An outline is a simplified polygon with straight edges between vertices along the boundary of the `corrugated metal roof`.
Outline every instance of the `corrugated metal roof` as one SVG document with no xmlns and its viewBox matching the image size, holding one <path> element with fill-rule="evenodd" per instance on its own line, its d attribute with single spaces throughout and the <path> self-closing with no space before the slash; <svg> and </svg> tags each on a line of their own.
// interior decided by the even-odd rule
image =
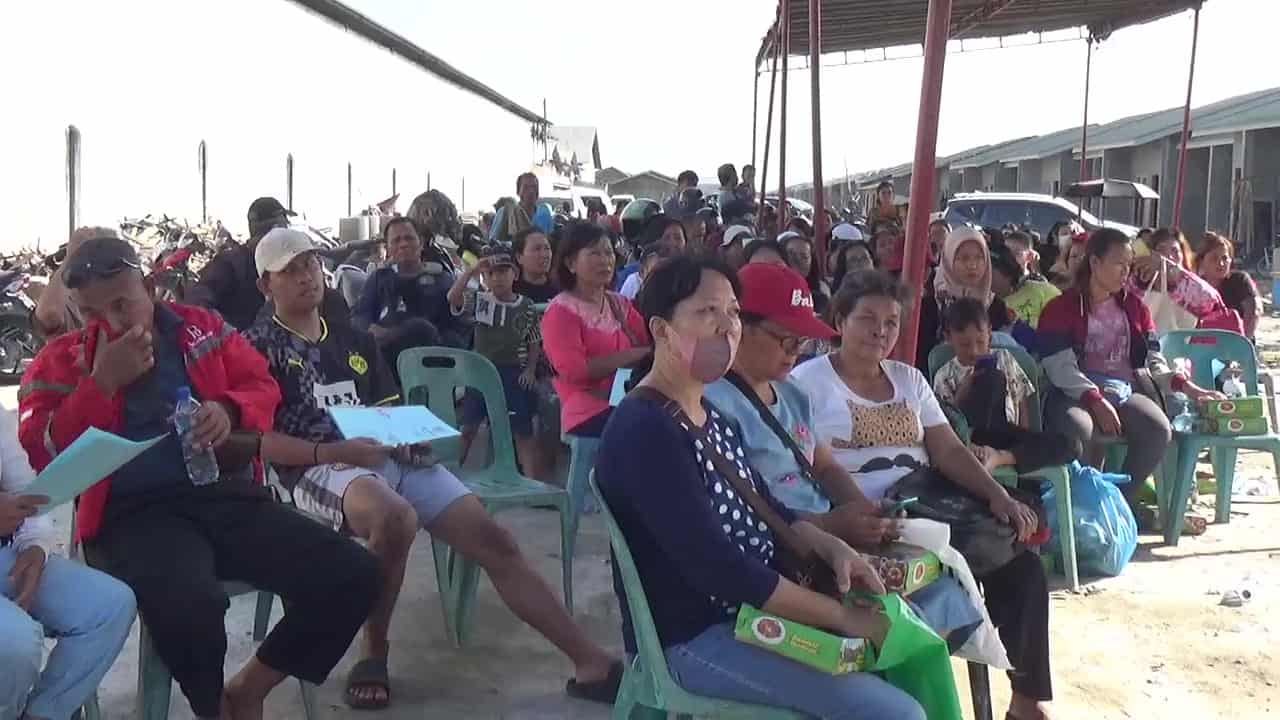
<svg viewBox="0 0 1280 720">
<path fill-rule="evenodd" d="M 567 126 L 553 125 L 548 132 L 548 143 L 554 149 L 558 149 L 560 157 L 566 161 L 570 160 L 574 157 L 585 166 L 597 169 L 601 167 L 599 154 L 597 129 L 592 126 Z"/>
<path fill-rule="evenodd" d="M 953 0 L 950 37 L 957 39 L 1006 36 L 1032 32 L 1048 32 L 1086 26 L 1097 36 L 1103 37 L 1114 30 L 1171 15 L 1199 4 L 1198 0 Z M 918 44 L 923 41 L 929 0 L 822 0 L 822 53 L 864 50 Z M 790 54 L 806 56 L 809 52 L 808 0 L 790 0 Z M 769 55 L 778 30 L 778 21 L 777 17 L 763 38 L 757 57 L 757 67 Z"/>
<path fill-rule="evenodd" d="M 971 156 L 951 163 L 952 169 L 962 169 L 972 167 L 981 167 L 991 163 L 1046 157 L 1071 149 L 1080 136 L 1079 126 L 1039 136 L 1033 136 L 1006 143 L 997 144 Z M 1091 135 L 1098 126 L 1092 124 L 1090 128 Z"/>
<path fill-rule="evenodd" d="M 1221 107 L 1209 106 L 1193 111 L 1192 131 L 1195 136 L 1206 135 L 1280 125 L 1280 87 L 1242 96 L 1220 103 Z"/>
</svg>

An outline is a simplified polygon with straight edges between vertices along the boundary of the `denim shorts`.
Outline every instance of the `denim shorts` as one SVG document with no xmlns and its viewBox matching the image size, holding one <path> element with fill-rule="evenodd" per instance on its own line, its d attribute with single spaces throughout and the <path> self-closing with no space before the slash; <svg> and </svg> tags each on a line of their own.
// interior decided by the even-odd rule
<svg viewBox="0 0 1280 720">
<path fill-rule="evenodd" d="M 523 388 L 519 382 L 520 368 L 513 365 L 495 365 L 501 379 L 505 399 L 507 404 L 512 435 L 526 437 L 533 434 L 533 418 L 538 408 L 538 399 L 534 390 Z M 482 394 L 474 389 L 468 389 L 464 396 L 461 423 L 466 426 L 476 426 L 489 416 Z"/>
</svg>

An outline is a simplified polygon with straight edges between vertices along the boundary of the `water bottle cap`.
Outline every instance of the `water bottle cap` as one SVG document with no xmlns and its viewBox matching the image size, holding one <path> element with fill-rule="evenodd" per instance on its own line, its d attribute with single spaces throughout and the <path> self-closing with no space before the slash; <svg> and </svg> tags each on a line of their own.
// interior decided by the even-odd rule
<svg viewBox="0 0 1280 720">
<path fill-rule="evenodd" d="M 191 389 L 187 386 L 179 386 L 176 390 L 176 397 L 178 401 L 190 400 L 191 396 Z"/>
</svg>

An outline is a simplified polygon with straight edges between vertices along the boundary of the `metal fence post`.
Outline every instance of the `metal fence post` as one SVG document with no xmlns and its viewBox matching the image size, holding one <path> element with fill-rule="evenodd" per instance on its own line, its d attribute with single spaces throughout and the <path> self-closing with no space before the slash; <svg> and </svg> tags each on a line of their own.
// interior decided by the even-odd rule
<svg viewBox="0 0 1280 720">
<path fill-rule="evenodd" d="M 291 152 L 286 155 L 286 206 L 289 210 L 293 210 L 294 182 L 294 158 Z"/>
<path fill-rule="evenodd" d="M 391 172 L 391 182 L 392 196 L 397 195 L 397 171 L 394 167 Z"/>
<path fill-rule="evenodd" d="M 68 208 L 68 237 L 79 226 L 81 187 L 81 132 L 73 125 L 68 125 L 66 132 L 66 181 Z"/>
<path fill-rule="evenodd" d="M 347 164 L 347 216 L 352 217 L 352 166 L 349 161 Z"/>
</svg>

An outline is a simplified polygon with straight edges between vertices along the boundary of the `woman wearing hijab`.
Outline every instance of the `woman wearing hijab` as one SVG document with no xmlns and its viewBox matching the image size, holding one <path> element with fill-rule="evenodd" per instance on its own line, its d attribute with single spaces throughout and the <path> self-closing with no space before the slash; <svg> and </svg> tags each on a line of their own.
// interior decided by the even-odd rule
<svg viewBox="0 0 1280 720">
<path fill-rule="evenodd" d="M 1006 305 L 992 290 L 992 270 L 990 252 L 983 234 L 972 226 L 963 226 L 951 231 L 943 245 L 941 261 L 934 277 L 933 290 L 940 317 L 945 317 L 948 306 L 954 301 L 961 298 L 973 298 L 982 302 L 987 309 L 991 330 L 997 331 L 1007 328 L 1011 323 L 1010 314 Z"/>
</svg>

